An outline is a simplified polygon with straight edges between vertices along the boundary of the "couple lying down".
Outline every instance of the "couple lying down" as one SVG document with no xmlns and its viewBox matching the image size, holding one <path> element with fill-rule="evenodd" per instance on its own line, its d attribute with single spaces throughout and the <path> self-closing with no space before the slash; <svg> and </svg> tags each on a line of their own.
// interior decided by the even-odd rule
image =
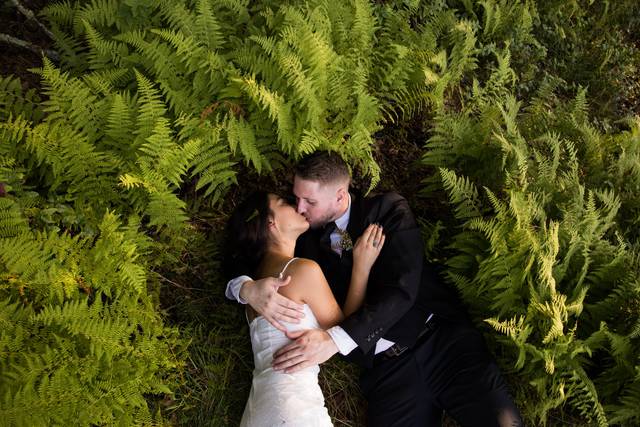
<svg viewBox="0 0 640 427">
<path fill-rule="evenodd" d="M 327 426 L 332 425 L 318 383 L 318 365 L 338 353 L 361 366 L 360 387 L 368 402 L 367 424 L 373 426 L 440 426 L 443 410 L 463 426 L 520 426 L 521 419 L 500 372 L 478 331 L 471 325 L 455 294 L 441 280 L 434 267 L 425 261 L 420 230 L 405 199 L 393 192 L 364 198 L 349 192 L 350 177 L 346 163 L 335 153 L 319 152 L 305 158 L 296 167 L 293 189 L 295 206 L 280 196 L 264 192 L 255 193 L 239 205 L 230 219 L 227 230 L 227 272 L 232 279 L 227 285 L 226 296 L 246 304 L 255 365 L 252 387 L 242 419 L 242 426 Z"/>
<path fill-rule="evenodd" d="M 307 329 L 327 329 L 337 324 L 358 309 L 363 300 L 370 270 L 384 243 L 384 235 L 380 226 L 373 224 L 368 227 L 353 247 L 353 264 L 351 280 L 346 300 L 342 308 L 338 305 L 318 264 L 310 259 L 294 257 L 296 239 L 310 227 L 304 216 L 300 215 L 285 199 L 274 194 L 259 192 L 252 195 L 238 208 L 231 222 L 243 230 L 235 230 L 239 241 L 243 241 L 253 254 L 248 271 L 253 271 L 256 278 L 272 277 L 289 278 L 288 284 L 279 288 L 279 293 L 302 306 L 304 317 L 300 323 L 282 323 L 291 332 Z M 276 371 L 272 368 L 273 354 L 291 342 L 286 335 L 249 307 L 247 313 L 255 364 L 252 387 L 241 424 L 247 426 L 298 425 L 303 426 L 332 426 L 331 421 L 327 412 L 317 378 L 319 367 L 315 364 L 294 373 L 288 374 Z M 260 248 L 254 246 L 253 239 L 264 240 Z"/>
</svg>

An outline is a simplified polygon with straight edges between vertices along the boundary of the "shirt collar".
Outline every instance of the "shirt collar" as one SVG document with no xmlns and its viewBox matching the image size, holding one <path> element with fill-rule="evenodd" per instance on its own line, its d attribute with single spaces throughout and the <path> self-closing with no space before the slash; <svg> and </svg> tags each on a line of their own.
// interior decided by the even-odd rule
<svg viewBox="0 0 640 427">
<path fill-rule="evenodd" d="M 348 200 L 349 202 L 348 207 L 344 214 L 338 218 L 334 221 L 337 227 L 341 229 L 342 230 L 346 230 L 347 227 L 349 222 L 351 207 L 351 196 L 352 195 L 348 194 L 349 199 Z"/>
</svg>

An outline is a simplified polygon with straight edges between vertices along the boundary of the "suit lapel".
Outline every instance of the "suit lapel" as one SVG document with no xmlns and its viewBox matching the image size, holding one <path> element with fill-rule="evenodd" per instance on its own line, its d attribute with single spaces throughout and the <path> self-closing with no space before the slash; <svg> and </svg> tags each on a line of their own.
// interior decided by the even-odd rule
<svg viewBox="0 0 640 427">
<path fill-rule="evenodd" d="M 364 217 L 363 206 L 364 198 L 360 197 L 360 196 L 350 192 L 351 198 L 351 211 L 349 217 L 349 222 L 347 226 L 347 230 L 352 239 L 354 244 L 355 244 L 357 240 L 362 234 L 364 230 L 364 226 L 363 221 Z"/>
</svg>

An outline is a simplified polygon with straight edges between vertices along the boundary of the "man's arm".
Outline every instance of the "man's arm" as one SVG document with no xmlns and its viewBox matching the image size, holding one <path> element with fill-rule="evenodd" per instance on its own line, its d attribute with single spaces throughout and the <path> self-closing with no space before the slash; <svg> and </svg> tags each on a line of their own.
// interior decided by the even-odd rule
<svg viewBox="0 0 640 427">
<path fill-rule="evenodd" d="M 348 355 L 352 351 L 357 347 L 357 343 L 346 333 L 342 327 L 337 325 L 333 327 L 326 330 L 327 333 L 331 338 L 334 342 L 337 348 L 339 353 L 344 356 Z"/>
<path fill-rule="evenodd" d="M 270 277 L 254 281 L 248 276 L 240 276 L 228 281 L 225 293 L 227 298 L 238 301 L 239 303 L 248 304 L 257 312 L 265 317 L 273 326 L 286 333 L 286 328 L 279 322 L 284 321 L 292 323 L 299 323 L 301 318 L 304 317 L 303 306 L 294 302 L 278 293 L 279 287 L 287 285 L 290 281 L 289 275 L 283 279 Z"/>
<path fill-rule="evenodd" d="M 374 348 L 378 340 L 400 319 L 411 309 L 415 302 L 421 282 L 424 257 L 424 248 L 419 228 L 406 200 L 396 193 L 386 193 L 373 207 L 376 211 L 369 218 L 383 225 L 386 236 L 386 242 L 372 272 L 365 303 L 361 308 L 342 322 L 340 326 L 357 344 L 365 354 Z"/>
<path fill-rule="evenodd" d="M 364 305 L 341 323 L 340 328 L 330 333 L 317 329 L 287 333 L 288 337 L 295 341 L 275 353 L 273 363 L 274 369 L 285 369 L 285 373 L 292 373 L 311 365 L 325 362 L 338 351 L 338 343 L 340 343 L 340 354 L 347 354 L 357 346 L 365 353 L 373 349 L 378 341 L 390 327 L 398 321 L 414 304 L 420 284 L 423 265 L 423 245 L 420 231 L 406 200 L 394 192 L 383 195 L 377 206 L 372 207 L 378 211 L 369 216 L 371 222 L 378 222 L 385 228 L 386 242 L 376 263 L 378 267 L 370 276 L 376 283 L 370 283 Z M 336 335 L 342 338 L 335 339 Z"/>
<path fill-rule="evenodd" d="M 274 369 L 284 369 L 286 373 L 292 373 L 314 364 L 323 363 L 336 353 L 340 345 L 340 354 L 347 354 L 357 346 L 365 353 L 373 349 L 378 341 L 390 327 L 396 323 L 415 303 L 421 281 L 424 248 L 420 231 L 406 200 L 397 194 L 389 193 L 382 196 L 378 204 L 372 207 L 377 211 L 369 215 L 370 222 L 378 222 L 384 227 L 386 242 L 370 276 L 375 282 L 369 284 L 365 304 L 330 332 L 315 329 L 286 334 L 289 338 L 295 341 L 275 353 L 273 363 Z"/>
</svg>

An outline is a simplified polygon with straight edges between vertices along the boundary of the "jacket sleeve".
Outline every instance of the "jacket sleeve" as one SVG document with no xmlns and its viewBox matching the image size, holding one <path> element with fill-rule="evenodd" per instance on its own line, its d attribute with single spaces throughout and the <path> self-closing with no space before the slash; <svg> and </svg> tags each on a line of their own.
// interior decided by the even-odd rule
<svg viewBox="0 0 640 427">
<path fill-rule="evenodd" d="M 341 326 L 357 344 L 364 353 L 368 353 L 380 338 L 414 305 L 420 285 L 423 266 L 424 248 L 420 230 L 406 200 L 395 193 L 386 193 L 372 210 L 374 215 L 367 215 L 368 220 L 382 224 L 386 238 L 383 248 L 371 271 L 365 301 L 361 308 L 342 322 Z"/>
</svg>

